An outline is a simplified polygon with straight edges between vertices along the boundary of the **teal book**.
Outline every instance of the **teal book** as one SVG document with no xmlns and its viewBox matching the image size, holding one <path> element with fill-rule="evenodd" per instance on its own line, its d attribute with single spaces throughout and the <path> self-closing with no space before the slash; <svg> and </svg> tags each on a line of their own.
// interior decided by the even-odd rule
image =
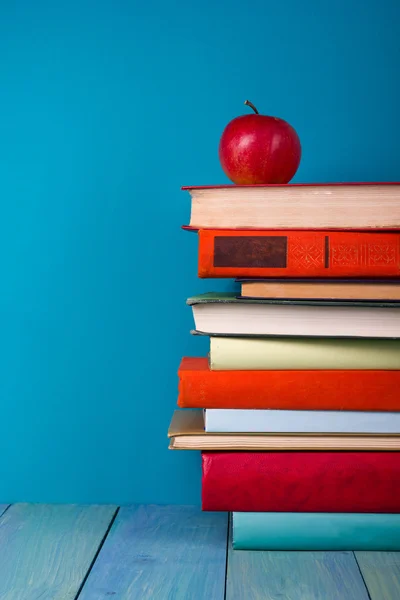
<svg viewBox="0 0 400 600">
<path fill-rule="evenodd" d="M 315 551 L 319 550 L 330 551 L 360 550 L 371 551 L 400 551 L 400 514 L 321 513 L 305 513 L 233 512 L 233 549 L 238 550 L 278 550 Z"/>
</svg>

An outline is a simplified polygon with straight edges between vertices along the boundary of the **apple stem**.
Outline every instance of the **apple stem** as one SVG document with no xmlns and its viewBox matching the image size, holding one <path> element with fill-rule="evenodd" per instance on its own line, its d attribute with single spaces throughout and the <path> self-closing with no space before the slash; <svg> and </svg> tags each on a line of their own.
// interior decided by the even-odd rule
<svg viewBox="0 0 400 600">
<path fill-rule="evenodd" d="M 256 108 L 253 103 L 248 100 L 247 100 L 243 103 L 253 109 L 256 114 L 259 114 L 258 110 Z"/>
</svg>

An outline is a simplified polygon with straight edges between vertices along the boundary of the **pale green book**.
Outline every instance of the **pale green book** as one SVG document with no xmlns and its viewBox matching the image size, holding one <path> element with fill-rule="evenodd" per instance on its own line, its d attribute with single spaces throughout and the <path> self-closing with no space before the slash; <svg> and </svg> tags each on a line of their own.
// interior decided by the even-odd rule
<svg viewBox="0 0 400 600">
<path fill-rule="evenodd" d="M 210 370 L 400 370 L 400 339 L 354 338 L 322 338 L 288 337 L 254 338 L 238 337 L 220 337 L 216 336 L 210 338 Z"/>
</svg>

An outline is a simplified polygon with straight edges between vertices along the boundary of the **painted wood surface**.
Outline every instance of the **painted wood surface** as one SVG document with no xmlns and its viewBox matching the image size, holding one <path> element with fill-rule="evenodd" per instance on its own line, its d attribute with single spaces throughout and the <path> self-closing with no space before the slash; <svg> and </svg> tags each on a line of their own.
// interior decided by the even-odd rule
<svg viewBox="0 0 400 600">
<path fill-rule="evenodd" d="M 120 600 L 146 600 L 160 598 L 167 600 L 224 600 L 227 538 L 227 513 L 203 513 L 197 508 L 181 506 L 134 506 L 121 508 L 111 529 L 109 528 L 116 511 L 115 506 L 34 505 L 20 504 L 12 505 L 0 504 L 0 600 L 75 600 L 79 594 L 79 600 L 107 600 L 114 597 Z M 400 552 L 315 552 L 267 552 L 233 551 L 230 540 L 228 546 L 228 562 L 226 586 L 226 600 L 381 600 L 400 600 Z M 101 546 L 96 562 L 92 565 Z"/>
<path fill-rule="evenodd" d="M 226 590 L 226 600 L 366 600 L 370 599 L 352 552 L 330 552 L 246 551 L 232 550 L 231 538 L 229 542 Z"/>
<path fill-rule="evenodd" d="M 400 600 L 400 552 L 362 552 L 358 551 L 355 555 L 365 582 L 368 588 L 371 600 Z"/>
<path fill-rule="evenodd" d="M 39 505 L 35 504 L 15 504 L 10 507 L 0 519 L 0 599 L 9 600 L 74 600 L 86 574 L 107 531 L 116 509 L 112 506 Z"/>
<path fill-rule="evenodd" d="M 227 522 L 228 518 L 226 513 L 202 513 L 198 508 L 183 506 L 160 506 L 141 505 L 121 508 L 78 600 L 108 600 L 114 597 L 120 600 L 223 600 L 225 583 L 227 530 Z"/>
</svg>

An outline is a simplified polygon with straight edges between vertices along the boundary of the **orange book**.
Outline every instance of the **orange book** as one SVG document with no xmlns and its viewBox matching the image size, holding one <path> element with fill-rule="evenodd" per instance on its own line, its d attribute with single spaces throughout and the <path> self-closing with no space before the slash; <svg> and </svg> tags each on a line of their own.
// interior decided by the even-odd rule
<svg viewBox="0 0 400 600">
<path fill-rule="evenodd" d="M 251 230 L 222 230 L 200 229 L 198 233 L 199 242 L 198 275 L 202 278 L 340 278 L 400 278 L 400 233 L 339 231 Z"/>
<path fill-rule="evenodd" d="M 400 410 L 400 370 L 292 370 L 216 371 L 210 370 L 207 358 L 184 357 L 178 370 L 179 384 L 178 406 L 183 408 L 272 409 L 307 410 L 335 410 L 396 411 Z"/>
</svg>

